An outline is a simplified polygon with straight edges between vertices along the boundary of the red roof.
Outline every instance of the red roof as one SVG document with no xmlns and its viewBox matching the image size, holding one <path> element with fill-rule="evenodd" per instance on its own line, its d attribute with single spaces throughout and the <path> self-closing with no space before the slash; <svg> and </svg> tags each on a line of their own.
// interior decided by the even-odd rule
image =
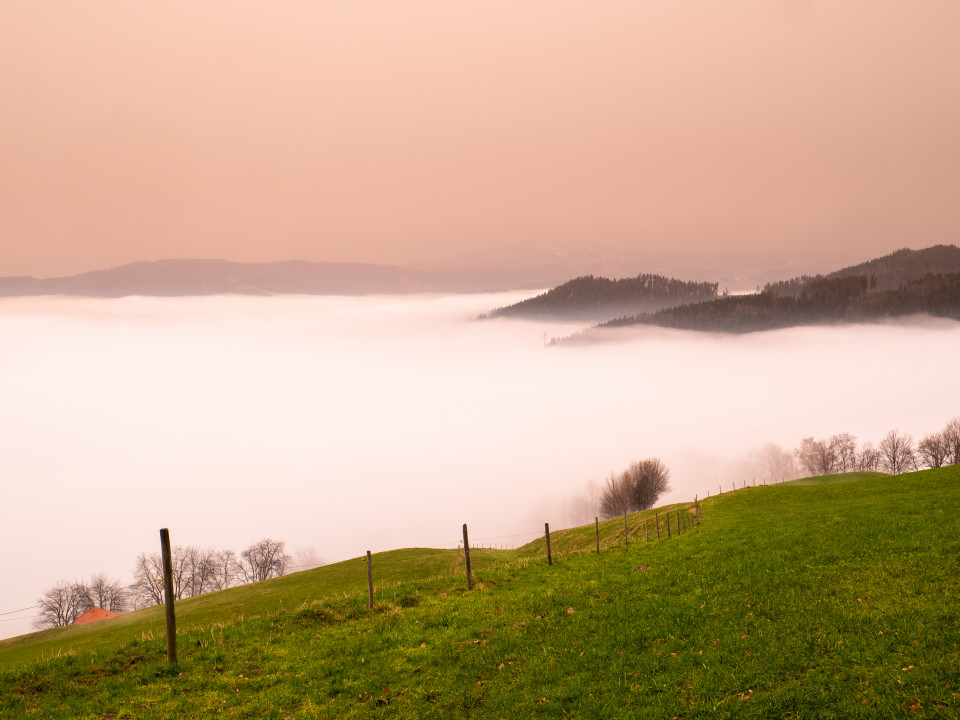
<svg viewBox="0 0 960 720">
<path fill-rule="evenodd" d="M 93 607 L 75 620 L 73 624 L 81 624 L 99 621 L 108 618 L 117 616 L 119 614 L 114 612 L 97 607 Z"/>
</svg>

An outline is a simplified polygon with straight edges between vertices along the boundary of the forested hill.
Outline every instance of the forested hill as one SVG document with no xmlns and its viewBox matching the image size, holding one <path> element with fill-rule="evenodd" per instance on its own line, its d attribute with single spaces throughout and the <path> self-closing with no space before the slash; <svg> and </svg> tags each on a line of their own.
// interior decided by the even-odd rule
<svg viewBox="0 0 960 720">
<path fill-rule="evenodd" d="M 669 328 L 705 331 L 743 333 L 799 326 L 848 322 L 872 322 L 900 316 L 919 314 L 960 320 L 960 272 L 928 274 L 921 278 L 904 283 L 894 290 L 871 290 L 871 279 L 863 275 L 847 277 L 817 278 L 809 280 L 797 295 L 779 294 L 768 289 L 758 294 L 739 296 L 725 296 L 714 301 L 667 309 L 630 318 L 624 318 L 606 323 L 600 327 L 621 327 L 633 325 L 652 325 Z"/>
<path fill-rule="evenodd" d="M 654 274 L 641 274 L 633 278 L 611 279 L 589 275 L 576 278 L 535 297 L 486 313 L 483 318 L 507 317 L 514 318 L 600 321 L 626 315 L 651 312 L 665 308 L 717 298 L 717 283 L 699 282 L 687 282 Z"/>
<path fill-rule="evenodd" d="M 826 279 L 847 278 L 861 276 L 868 278 L 869 290 L 877 292 L 888 290 L 895 290 L 905 283 L 918 280 L 931 273 L 953 273 L 960 272 L 960 248 L 953 245 L 938 245 L 919 250 L 902 249 L 888 255 L 836 271 L 824 276 L 804 276 L 790 280 L 766 285 L 765 290 L 778 294 L 798 296 L 807 285 Z"/>
</svg>

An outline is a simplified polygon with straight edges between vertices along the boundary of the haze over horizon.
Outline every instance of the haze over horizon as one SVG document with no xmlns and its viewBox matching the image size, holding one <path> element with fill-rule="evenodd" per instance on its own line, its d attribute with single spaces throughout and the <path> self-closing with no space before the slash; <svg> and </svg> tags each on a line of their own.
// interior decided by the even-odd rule
<svg viewBox="0 0 960 720">
<path fill-rule="evenodd" d="M 127 581 L 137 553 L 157 551 L 157 529 L 168 526 L 175 544 L 241 549 L 264 536 L 284 540 L 292 551 L 311 550 L 329 562 L 404 546 L 455 547 L 461 523 L 469 522 L 473 541 L 521 544 L 543 530 L 571 522 L 564 503 L 635 460 L 659 456 L 671 470 L 673 490 L 661 503 L 684 501 L 757 474 L 737 474 L 742 458 L 770 441 L 790 451 L 805 437 L 849 432 L 875 445 L 893 428 L 919 437 L 940 430 L 960 406 L 960 386 L 949 382 L 960 347 L 960 322 L 928 319 L 855 326 L 798 328 L 740 336 L 647 329 L 617 334 L 621 341 L 574 348 L 544 348 L 543 335 L 568 335 L 583 324 L 497 320 L 471 321 L 481 312 L 519 300 L 525 292 L 487 295 L 337 296 L 231 296 L 103 299 L 66 297 L 6 298 L 0 303 L 0 470 L 4 493 L 0 547 L 28 549 L 11 555 L 0 595 L 0 613 L 27 608 L 53 583 L 103 572 Z M 0 617 L 0 636 L 29 631 L 28 612 Z"/>
<path fill-rule="evenodd" d="M 954 242 L 960 237 L 960 145 L 954 137 L 960 114 L 960 46 L 955 42 L 960 6 L 951 1 L 862 3 L 813 0 L 752 0 L 733 7 L 708 3 L 549 2 L 461 4 L 417 0 L 398 6 L 366 2 L 290 2 L 279 8 L 253 2 L 68 4 L 41 1 L 0 4 L 0 239 L 0 275 L 62 276 L 146 259 L 220 257 L 239 262 L 285 260 L 350 261 L 447 268 L 557 264 L 655 272 L 657 258 L 672 266 L 762 256 L 771 263 L 816 258 L 830 269 L 897 250 Z"/>
</svg>

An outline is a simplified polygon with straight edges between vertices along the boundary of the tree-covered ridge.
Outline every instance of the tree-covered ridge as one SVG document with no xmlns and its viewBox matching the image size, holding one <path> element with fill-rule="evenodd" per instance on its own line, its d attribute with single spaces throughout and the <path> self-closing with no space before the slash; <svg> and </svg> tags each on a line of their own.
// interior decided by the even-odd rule
<svg viewBox="0 0 960 720">
<path fill-rule="evenodd" d="M 953 273 L 960 272 L 960 248 L 953 245 L 937 245 L 922 250 L 900 249 L 888 255 L 845 268 L 826 275 L 804 276 L 785 281 L 767 284 L 764 289 L 777 294 L 798 296 L 807 285 L 823 280 L 862 276 L 869 278 L 869 291 L 874 292 L 895 290 L 903 284 L 918 280 L 931 273 Z"/>
<path fill-rule="evenodd" d="M 713 301 L 672 308 L 604 323 L 601 327 L 619 327 L 640 324 L 679 329 L 739 333 L 776 329 L 796 326 L 845 322 L 870 322 L 892 317 L 919 314 L 960 320 L 960 271 L 946 274 L 928 274 L 921 278 L 903 284 L 895 290 L 878 291 L 870 287 L 874 282 L 864 275 L 809 279 L 797 295 L 780 294 L 768 288 L 759 294 L 739 296 L 726 296 Z"/>
<path fill-rule="evenodd" d="M 706 282 L 687 282 L 654 274 L 641 274 L 633 278 L 611 279 L 590 275 L 578 277 L 535 297 L 487 313 L 484 318 L 504 317 L 519 318 L 546 318 L 574 320 L 602 320 L 624 315 L 651 312 L 664 308 L 716 298 L 718 284 Z"/>
</svg>

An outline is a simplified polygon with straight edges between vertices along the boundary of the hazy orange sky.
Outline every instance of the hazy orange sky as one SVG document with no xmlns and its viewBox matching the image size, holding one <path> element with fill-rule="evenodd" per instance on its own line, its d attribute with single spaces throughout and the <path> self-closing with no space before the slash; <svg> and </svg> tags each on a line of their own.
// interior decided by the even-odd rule
<svg viewBox="0 0 960 720">
<path fill-rule="evenodd" d="M 167 2 L 0 0 L 0 275 L 71 273 L 143 259 L 210 256 L 253 262 L 294 258 L 444 265 L 532 263 L 563 254 L 614 253 L 637 260 L 657 253 L 692 257 L 708 253 L 841 256 L 859 260 L 896 249 L 960 241 L 960 4 L 955 0 L 801 0 L 570 2 L 559 0 L 362 2 L 324 0 Z"/>
</svg>

